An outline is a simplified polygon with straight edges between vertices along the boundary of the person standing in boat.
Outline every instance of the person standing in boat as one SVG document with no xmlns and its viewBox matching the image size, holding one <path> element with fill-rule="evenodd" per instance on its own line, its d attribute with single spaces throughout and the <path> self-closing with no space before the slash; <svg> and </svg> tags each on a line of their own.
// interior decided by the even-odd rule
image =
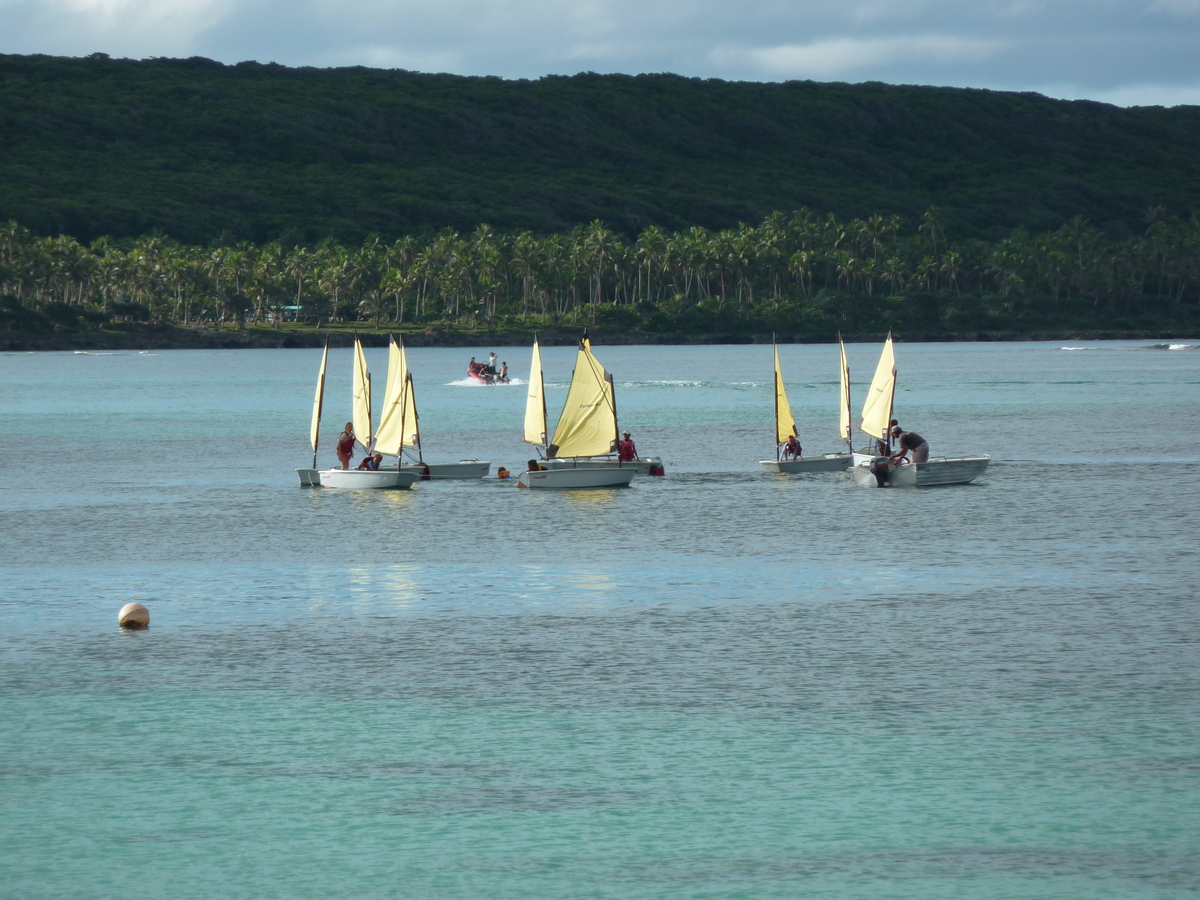
<svg viewBox="0 0 1200 900">
<path fill-rule="evenodd" d="M 894 425 L 891 430 L 891 435 L 897 441 L 899 450 L 888 458 L 893 462 L 902 462 L 908 453 L 912 454 L 912 463 L 918 463 L 927 462 L 929 457 L 929 444 L 920 435 L 914 432 L 904 432 L 898 425 Z"/>
<path fill-rule="evenodd" d="M 487 366 L 487 371 L 489 375 L 497 375 L 497 369 L 496 365 L 497 355 L 492 351 L 489 356 L 489 360 Z"/>
<path fill-rule="evenodd" d="M 344 430 L 339 436 L 336 447 L 337 458 L 341 463 L 341 469 L 347 470 L 354 451 L 354 446 L 356 439 L 353 429 L 353 422 L 347 422 Z"/>
<path fill-rule="evenodd" d="M 630 432 L 624 431 L 622 439 L 617 442 L 618 457 L 620 461 L 634 461 L 637 457 L 637 451 L 635 445 L 630 436 Z"/>
<path fill-rule="evenodd" d="M 508 373 L 508 369 L 506 361 L 502 361 L 499 373 L 499 379 L 503 382 L 507 383 L 509 380 Z"/>
</svg>

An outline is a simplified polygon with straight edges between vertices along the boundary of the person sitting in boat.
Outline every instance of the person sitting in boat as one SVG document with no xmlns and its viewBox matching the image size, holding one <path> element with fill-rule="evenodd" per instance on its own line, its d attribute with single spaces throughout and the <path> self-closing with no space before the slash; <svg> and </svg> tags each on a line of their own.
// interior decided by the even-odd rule
<svg viewBox="0 0 1200 900">
<path fill-rule="evenodd" d="M 788 438 L 783 447 L 783 455 L 785 459 L 790 459 L 799 458 L 802 454 L 802 448 L 795 434 L 791 434 Z"/>
<path fill-rule="evenodd" d="M 919 434 L 910 431 L 906 432 L 901 429 L 899 425 L 894 425 L 891 430 L 891 435 L 897 440 L 899 450 L 888 458 L 893 463 L 903 462 L 908 453 L 912 454 L 912 463 L 918 463 L 927 462 L 929 457 L 929 445 Z"/>
<path fill-rule="evenodd" d="M 347 422 L 344 430 L 339 436 L 337 443 L 337 457 L 341 464 L 341 468 L 346 471 L 349 467 L 349 463 L 353 455 L 356 438 L 353 429 L 353 422 Z"/>
<path fill-rule="evenodd" d="M 381 454 L 378 453 L 366 456 L 360 463 L 358 467 L 361 470 L 378 471 L 383 458 Z"/>
<path fill-rule="evenodd" d="M 545 467 L 540 464 L 537 459 L 529 459 L 527 463 L 527 471 L 532 472 L 545 470 Z"/>
<path fill-rule="evenodd" d="M 637 451 L 629 432 L 625 431 L 621 440 L 617 442 L 618 457 L 620 461 L 634 461 L 637 457 Z"/>
</svg>

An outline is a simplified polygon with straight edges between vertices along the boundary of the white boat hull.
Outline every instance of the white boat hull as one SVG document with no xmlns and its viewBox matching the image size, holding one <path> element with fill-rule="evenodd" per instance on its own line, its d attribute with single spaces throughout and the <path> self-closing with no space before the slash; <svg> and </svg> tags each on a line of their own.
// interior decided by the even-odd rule
<svg viewBox="0 0 1200 900">
<path fill-rule="evenodd" d="M 793 459 L 761 460 L 760 463 L 767 471 L 784 474 L 820 473 L 845 470 L 850 464 L 852 455 L 848 452 L 841 453 L 830 453 L 819 456 L 803 457 Z"/>
<path fill-rule="evenodd" d="M 392 470 L 331 469 L 319 471 L 321 487 L 351 490 L 409 489 L 420 477 L 414 473 Z"/>
<path fill-rule="evenodd" d="M 601 466 L 589 466 L 583 467 L 562 467 L 530 472 L 522 472 L 517 480 L 520 488 L 567 490 L 573 489 L 606 488 L 628 486 L 636 473 L 632 467 Z"/>
<path fill-rule="evenodd" d="M 427 465 L 430 480 L 459 480 L 480 479 L 488 475 L 490 470 L 490 461 L 472 460 L 462 460 L 455 463 L 428 463 L 423 466 L 414 464 L 401 466 L 401 471 L 411 472 L 417 474 L 419 478 L 424 478 L 424 470 Z"/>
<path fill-rule="evenodd" d="M 660 457 L 641 457 L 628 461 L 620 461 L 614 457 L 587 457 L 585 458 L 555 458 L 542 460 L 541 464 L 547 468 L 553 470 L 576 467 L 580 465 L 595 468 L 612 468 L 631 469 L 638 475 L 664 474 L 664 466 Z"/>
<path fill-rule="evenodd" d="M 870 462 L 851 467 L 850 473 L 855 485 L 866 487 L 886 486 L 903 487 L 927 487 L 970 483 L 987 469 L 991 457 L 987 455 L 973 457 L 933 459 L 922 463 L 889 464 L 881 486 L 880 481 L 872 471 Z"/>
<path fill-rule="evenodd" d="M 321 487 L 319 475 L 319 470 L 312 468 L 297 468 L 296 470 L 299 480 L 300 486 L 305 487 Z"/>
</svg>

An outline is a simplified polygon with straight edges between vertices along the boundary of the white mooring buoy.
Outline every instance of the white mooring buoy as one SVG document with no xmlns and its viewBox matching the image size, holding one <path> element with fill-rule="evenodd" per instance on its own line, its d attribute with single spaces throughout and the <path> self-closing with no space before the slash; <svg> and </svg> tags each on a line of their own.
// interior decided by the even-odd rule
<svg viewBox="0 0 1200 900">
<path fill-rule="evenodd" d="M 134 601 L 125 605 L 120 611 L 118 619 L 120 627 L 132 629 L 144 629 L 149 627 L 149 611 L 141 604 Z"/>
</svg>

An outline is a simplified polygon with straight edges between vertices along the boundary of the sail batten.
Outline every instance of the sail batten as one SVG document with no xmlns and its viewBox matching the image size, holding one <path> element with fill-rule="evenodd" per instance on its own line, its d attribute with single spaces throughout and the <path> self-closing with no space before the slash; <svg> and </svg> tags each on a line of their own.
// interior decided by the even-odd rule
<svg viewBox="0 0 1200 900">
<path fill-rule="evenodd" d="M 786 443 L 789 437 L 797 434 L 796 426 L 787 396 L 781 371 L 777 345 L 774 345 L 775 412 L 776 420 L 776 444 Z"/>
<path fill-rule="evenodd" d="M 541 445 L 548 443 L 547 426 L 543 374 L 538 341 L 535 335 L 533 347 L 524 425 L 524 442 Z"/>
<path fill-rule="evenodd" d="M 592 353 L 589 340 L 585 337 L 580 343 L 571 383 L 562 413 L 555 428 L 553 439 L 559 457 L 580 457 L 605 455 L 611 452 L 618 437 L 613 384 L 611 377 Z"/>
<path fill-rule="evenodd" d="M 893 409 L 896 380 L 896 370 L 892 338 L 889 332 L 864 404 L 860 430 L 873 437 L 886 440 Z"/>
</svg>

